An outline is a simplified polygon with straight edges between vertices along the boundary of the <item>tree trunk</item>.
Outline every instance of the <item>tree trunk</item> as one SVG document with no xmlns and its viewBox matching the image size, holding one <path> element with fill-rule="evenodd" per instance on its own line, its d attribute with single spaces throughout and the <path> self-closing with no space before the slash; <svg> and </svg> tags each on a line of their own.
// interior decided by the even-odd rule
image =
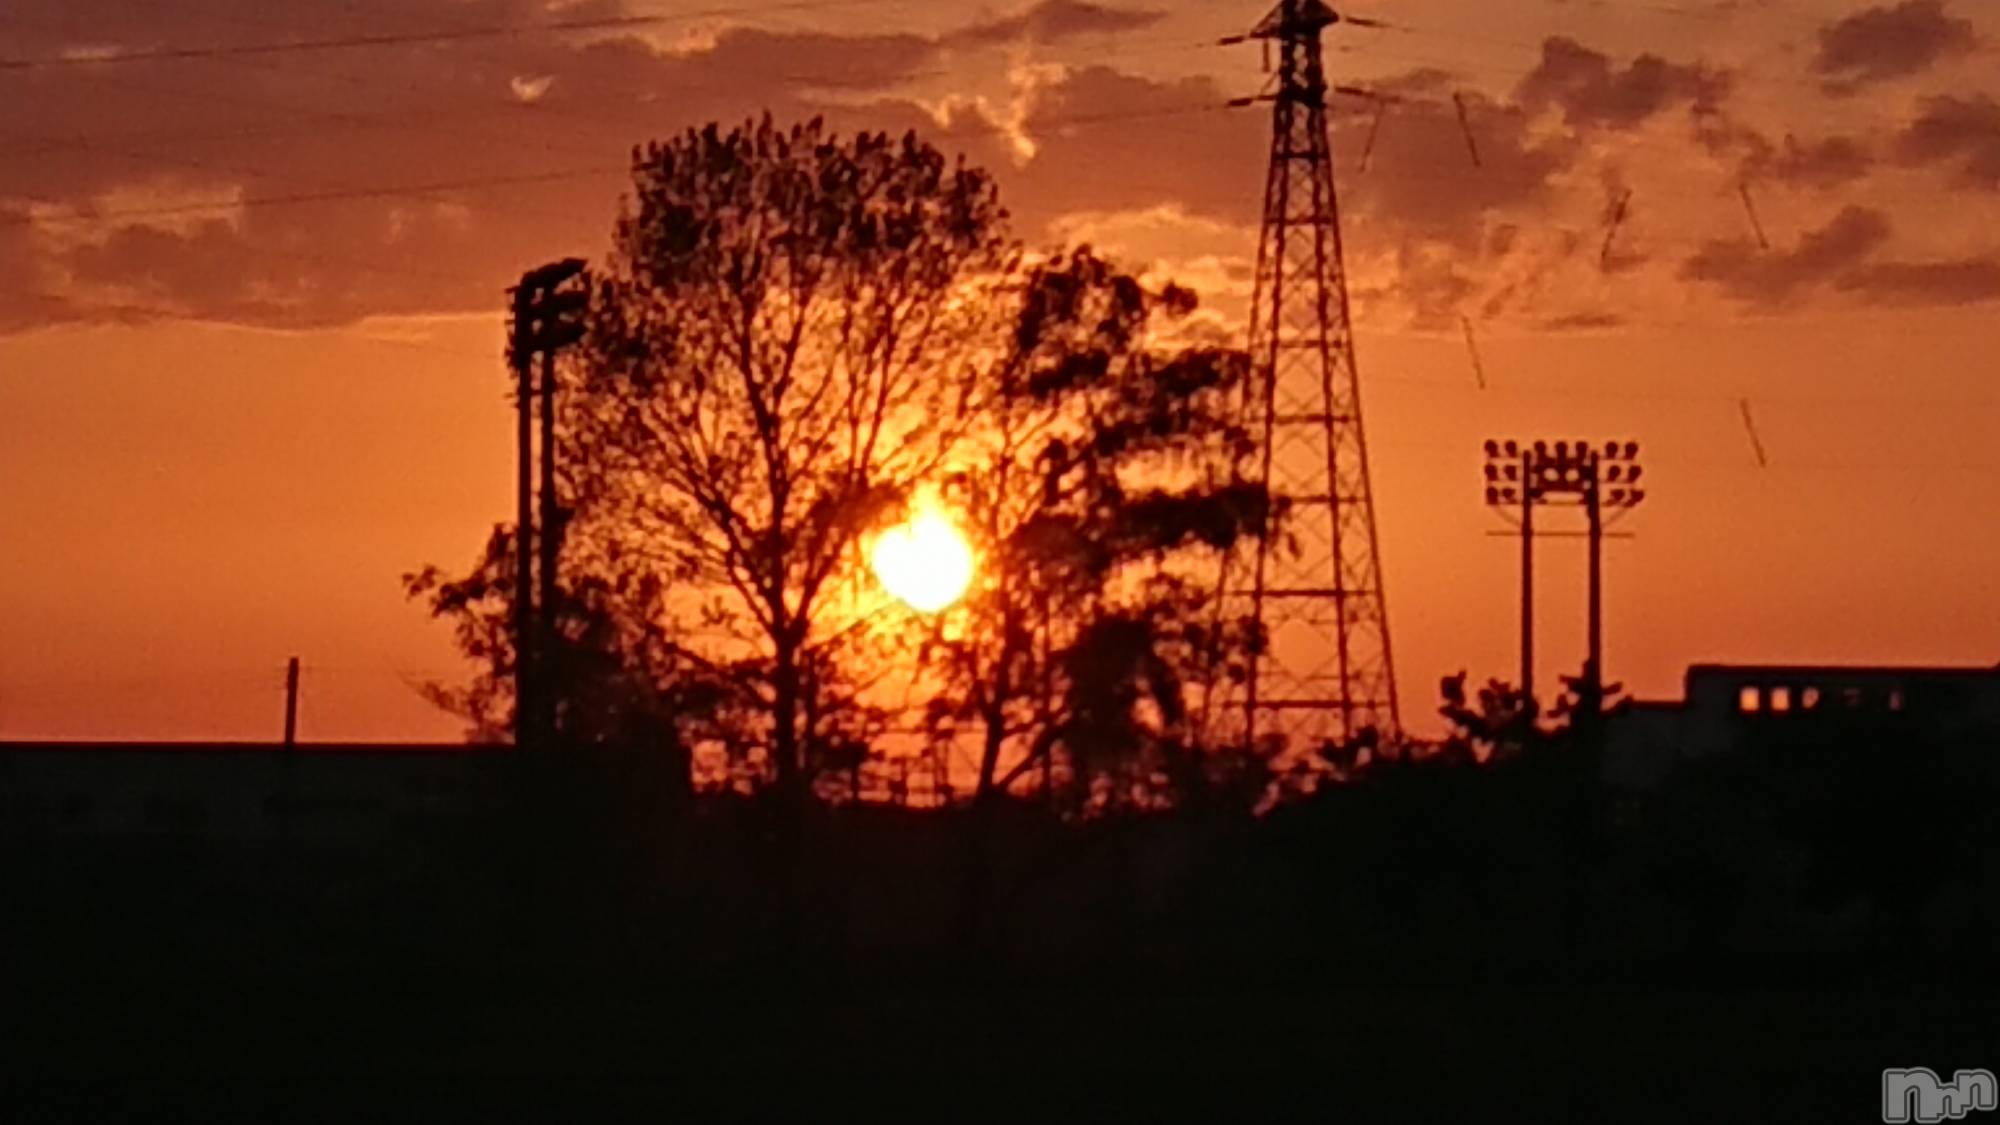
<svg viewBox="0 0 2000 1125">
<path fill-rule="evenodd" d="M 996 699 L 987 708 L 984 717 L 984 744 L 982 750 L 978 783 L 975 798 L 976 803 L 983 804 L 997 796 L 995 785 L 999 757 L 1004 744 L 1005 726 L 1004 710 Z"/>
<path fill-rule="evenodd" d="M 802 789 L 802 765 L 799 752 L 798 714 L 800 698 L 800 680 L 795 651 L 791 645 L 781 640 L 777 648 L 773 676 L 773 731 L 770 751 L 776 772 L 776 785 L 787 801 L 797 797 Z"/>
<path fill-rule="evenodd" d="M 770 884 L 778 899 L 774 950 L 781 972 L 796 968 L 803 955 L 805 822 L 810 798 L 802 754 L 798 721 L 802 686 L 796 647 L 788 637 L 780 636 L 774 661 L 773 684 L 774 723 L 771 750 L 776 767 L 775 831 L 771 839 L 776 870 Z"/>
<path fill-rule="evenodd" d="M 1001 650 L 992 685 L 982 701 L 983 743 L 975 803 L 983 805 L 998 795 L 995 790 L 998 761 L 1004 745 L 1006 733 L 1006 703 L 1014 689 L 1010 672 L 1014 646 L 1015 615 L 1012 609 L 1011 590 L 1003 579 L 1001 596 L 1007 608 L 1001 619 Z"/>
</svg>

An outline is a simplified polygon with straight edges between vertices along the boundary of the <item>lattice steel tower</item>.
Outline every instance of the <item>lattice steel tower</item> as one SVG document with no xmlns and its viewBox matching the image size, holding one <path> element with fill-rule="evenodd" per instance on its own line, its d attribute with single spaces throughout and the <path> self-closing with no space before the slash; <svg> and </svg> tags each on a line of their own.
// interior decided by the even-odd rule
<svg viewBox="0 0 2000 1125">
<path fill-rule="evenodd" d="M 1254 559 L 1234 559 L 1224 570 L 1224 612 L 1254 617 L 1269 641 L 1251 663 L 1237 703 L 1248 739 L 1283 732 L 1294 749 L 1312 749 L 1323 741 L 1346 742 L 1370 728 L 1385 732 L 1397 728 L 1398 710 L 1327 123 L 1322 33 L 1341 18 L 1319 0 L 1285 0 L 1246 37 L 1275 43 L 1279 64 L 1271 92 L 1249 101 L 1272 101 L 1274 127 L 1249 343 L 1254 373 L 1244 404 L 1244 423 L 1259 444 L 1244 474 L 1290 502 L 1285 532 L 1257 544 Z"/>
</svg>

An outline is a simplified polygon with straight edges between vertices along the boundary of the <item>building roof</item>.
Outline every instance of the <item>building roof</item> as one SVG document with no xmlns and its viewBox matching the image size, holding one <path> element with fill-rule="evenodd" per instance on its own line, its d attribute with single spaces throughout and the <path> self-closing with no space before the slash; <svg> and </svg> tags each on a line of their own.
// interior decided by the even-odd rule
<svg viewBox="0 0 2000 1125">
<path fill-rule="evenodd" d="M 1890 665 L 1814 665 L 1694 664 L 1687 669 L 1686 679 L 1725 677 L 1855 679 L 1899 678 L 1909 680 L 2000 679 L 2000 664 L 1991 667 Z"/>
</svg>

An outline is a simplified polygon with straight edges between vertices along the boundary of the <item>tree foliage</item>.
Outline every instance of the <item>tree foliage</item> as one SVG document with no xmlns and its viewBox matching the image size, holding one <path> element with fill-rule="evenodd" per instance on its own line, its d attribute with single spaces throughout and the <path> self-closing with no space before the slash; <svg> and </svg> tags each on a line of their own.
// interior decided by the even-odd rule
<svg viewBox="0 0 2000 1125">
<path fill-rule="evenodd" d="M 997 368 L 946 488 L 988 561 L 971 596 L 942 622 L 925 654 L 941 688 L 925 715 L 932 738 L 951 741 L 971 733 L 977 744 L 980 796 L 992 796 L 1037 764 L 1053 778 L 1057 757 L 1079 796 L 1104 787 L 1119 799 L 1166 800 L 1195 781 L 1197 748 L 1188 710 L 1189 689 L 1208 669 L 1219 635 L 1208 586 L 1189 563 L 1210 560 L 1246 534 L 1262 534 L 1268 507 L 1261 492 L 1219 473 L 1248 444 L 1233 411 L 1247 373 L 1247 358 L 1214 342 L 1184 342 L 1195 296 L 1173 285 L 1154 290 L 1083 248 L 1037 265 L 1024 280 L 1007 360 Z"/>
<path fill-rule="evenodd" d="M 801 794 L 827 773 L 854 771 L 900 717 L 883 682 L 900 676 L 933 701 L 921 717 L 932 739 L 981 736 L 981 791 L 998 791 L 1000 767 L 1061 755 L 1073 775 L 1106 777 L 1142 760 L 1145 778 L 1193 753 L 1183 689 L 1218 646 L 1204 592 L 1174 561 L 1261 529 L 1267 504 L 1215 475 L 1245 441 L 1228 420 L 1247 366 L 1215 342 L 1187 344 L 1195 298 L 1178 287 L 1151 289 L 1085 250 L 1031 261 L 1012 238 L 992 180 L 911 136 L 832 136 L 818 121 L 782 129 L 767 119 L 727 131 L 714 126 L 642 148 L 608 262 L 592 272 L 588 333 L 561 373 L 559 433 L 567 729 L 588 734 L 587 708 L 653 716 L 683 740 L 723 748 L 744 774 Z M 983 555 L 979 587 L 916 654 L 908 646 L 926 634 L 872 585 L 862 548 L 926 494 L 951 506 Z M 510 563 L 503 527 L 474 574 L 454 581 L 433 570 L 412 578 L 411 591 L 458 625 L 462 647 L 487 669 L 467 691 L 438 694 L 489 731 L 500 728 L 511 684 Z"/>
<path fill-rule="evenodd" d="M 992 180 L 915 139 L 872 134 L 833 138 L 817 121 L 783 130 L 768 120 L 726 132 L 712 125 L 636 153 L 635 187 L 594 290 L 592 322 L 564 413 L 576 515 L 569 532 L 584 563 L 622 595 L 663 590 L 657 628 L 676 650 L 740 691 L 736 745 L 764 757 L 780 786 L 792 787 L 871 737 L 879 721 L 854 686 L 862 597 L 856 545 L 918 483 L 936 471 L 961 433 L 997 313 L 982 293 L 1005 280 L 1015 258 Z"/>
</svg>

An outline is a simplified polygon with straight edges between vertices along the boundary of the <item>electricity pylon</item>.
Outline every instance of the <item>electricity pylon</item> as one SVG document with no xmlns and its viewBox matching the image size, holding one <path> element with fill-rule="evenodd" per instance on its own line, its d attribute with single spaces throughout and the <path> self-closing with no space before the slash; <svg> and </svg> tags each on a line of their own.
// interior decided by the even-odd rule
<svg viewBox="0 0 2000 1125">
<path fill-rule="evenodd" d="M 1224 565 L 1222 609 L 1230 618 L 1254 620 L 1265 642 L 1247 662 L 1246 677 L 1231 699 L 1248 744 L 1281 733 L 1294 751 L 1309 751 L 1397 728 L 1398 707 L 1327 123 L 1322 33 L 1342 18 L 1319 0 L 1285 0 L 1245 37 L 1275 44 L 1278 68 L 1271 92 L 1236 104 L 1267 101 L 1273 104 L 1273 135 L 1249 342 L 1253 370 L 1241 419 L 1256 444 L 1249 463 L 1238 471 L 1287 506 L 1281 527 Z"/>
</svg>

